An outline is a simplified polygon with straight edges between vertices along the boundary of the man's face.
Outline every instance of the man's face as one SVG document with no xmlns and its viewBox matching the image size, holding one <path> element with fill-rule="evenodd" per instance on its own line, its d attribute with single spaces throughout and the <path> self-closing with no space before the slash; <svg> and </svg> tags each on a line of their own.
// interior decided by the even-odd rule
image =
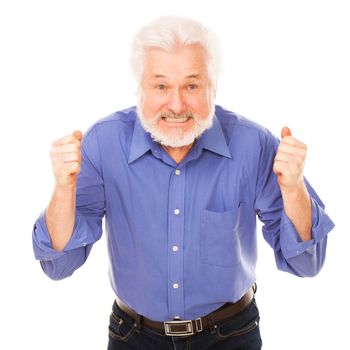
<svg viewBox="0 0 350 350">
<path fill-rule="evenodd" d="M 144 68 L 141 80 L 141 86 L 139 106 L 139 116 L 144 127 L 153 137 L 157 141 L 166 146 L 175 147 L 182 147 L 190 144 L 204 131 L 212 125 L 214 106 L 213 90 L 208 75 L 205 50 L 199 45 L 194 44 L 185 46 L 180 44 L 170 51 L 157 48 L 146 48 L 144 59 Z"/>
</svg>

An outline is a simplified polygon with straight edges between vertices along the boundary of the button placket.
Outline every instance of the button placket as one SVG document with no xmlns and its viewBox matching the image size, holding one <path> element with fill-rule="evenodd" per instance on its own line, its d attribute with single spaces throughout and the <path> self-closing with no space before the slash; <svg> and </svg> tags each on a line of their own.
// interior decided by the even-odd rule
<svg viewBox="0 0 350 350">
<path fill-rule="evenodd" d="M 183 247 L 184 231 L 184 211 L 185 183 L 184 168 L 173 170 L 169 186 L 169 200 L 168 207 L 170 208 L 169 212 L 168 229 L 168 272 L 169 290 L 168 288 L 169 304 L 169 317 L 170 319 L 177 315 L 182 318 L 184 314 L 183 276 L 183 266 L 184 262 L 183 251 L 181 247 Z"/>
</svg>

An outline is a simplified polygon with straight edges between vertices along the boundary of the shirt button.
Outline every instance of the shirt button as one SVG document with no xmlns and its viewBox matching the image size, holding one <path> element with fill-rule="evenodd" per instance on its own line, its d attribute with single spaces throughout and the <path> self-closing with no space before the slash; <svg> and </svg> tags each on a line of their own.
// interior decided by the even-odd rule
<svg viewBox="0 0 350 350">
<path fill-rule="evenodd" d="M 174 289 L 178 289 L 179 288 L 179 284 L 178 283 L 174 283 L 173 286 Z"/>
<path fill-rule="evenodd" d="M 172 247 L 172 251 L 175 252 L 177 252 L 179 248 L 177 247 L 179 246 L 175 245 Z"/>
<path fill-rule="evenodd" d="M 180 210 L 179 209 L 175 209 L 174 212 L 175 215 L 179 215 L 180 214 Z"/>
<path fill-rule="evenodd" d="M 180 175 L 181 173 L 182 172 L 178 169 L 176 169 L 175 172 L 176 175 Z"/>
</svg>

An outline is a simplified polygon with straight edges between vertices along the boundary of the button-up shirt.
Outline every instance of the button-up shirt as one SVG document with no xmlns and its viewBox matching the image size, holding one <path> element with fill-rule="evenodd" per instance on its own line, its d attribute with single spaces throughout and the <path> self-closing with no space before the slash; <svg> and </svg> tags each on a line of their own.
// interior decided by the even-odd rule
<svg viewBox="0 0 350 350">
<path fill-rule="evenodd" d="M 34 225 L 33 240 L 35 255 L 47 275 L 54 279 L 61 279 L 69 276 L 86 261 L 93 244 L 101 237 L 104 216 L 110 262 L 110 280 L 117 297 L 140 314 L 153 320 L 192 319 L 208 314 L 225 303 L 237 301 L 256 280 L 255 270 L 257 259 L 256 216 L 263 222 L 263 237 L 273 249 L 277 268 L 299 276 L 312 276 L 318 273 L 324 262 L 328 232 L 335 226 L 326 213 L 322 201 L 305 179 L 312 203 L 312 240 L 303 242 L 285 213 L 279 186 L 272 168 L 279 141 L 265 128 L 241 116 L 216 106 L 213 126 L 200 136 L 184 159 L 178 164 L 145 132 L 138 119 L 135 107 L 115 113 L 97 122 L 85 133 L 82 143 L 82 163 L 77 182 L 75 229 L 63 252 L 55 251 L 52 247 L 45 220 L 45 210 Z"/>
</svg>

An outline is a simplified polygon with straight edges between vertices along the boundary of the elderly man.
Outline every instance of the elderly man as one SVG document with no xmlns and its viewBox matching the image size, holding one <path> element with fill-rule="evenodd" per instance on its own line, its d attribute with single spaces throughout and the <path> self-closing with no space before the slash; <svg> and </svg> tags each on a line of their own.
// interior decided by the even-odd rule
<svg viewBox="0 0 350 350">
<path fill-rule="evenodd" d="M 86 261 L 93 245 L 102 235 L 102 217 L 106 218 L 111 283 L 116 296 L 110 320 L 108 349 L 260 349 L 262 344 L 259 329 L 259 313 L 255 302 L 257 246 L 256 241 L 256 215 L 263 223 L 263 235 L 274 251 L 277 267 L 298 276 L 314 276 L 321 270 L 325 257 L 327 233 L 335 226 L 325 212 L 323 203 L 303 176 L 306 146 L 291 135 L 289 128 L 282 128 L 281 142 L 262 126 L 214 104 L 220 61 L 215 36 L 198 22 L 180 17 L 162 17 L 141 29 L 134 38 L 131 63 L 139 88 L 138 106 L 114 113 L 93 125 L 84 136 L 77 131 L 54 142 L 50 151 L 56 183 L 50 204 L 36 222 L 33 233 L 35 255 L 47 275 L 53 279 L 61 279 L 69 276 Z"/>
</svg>

